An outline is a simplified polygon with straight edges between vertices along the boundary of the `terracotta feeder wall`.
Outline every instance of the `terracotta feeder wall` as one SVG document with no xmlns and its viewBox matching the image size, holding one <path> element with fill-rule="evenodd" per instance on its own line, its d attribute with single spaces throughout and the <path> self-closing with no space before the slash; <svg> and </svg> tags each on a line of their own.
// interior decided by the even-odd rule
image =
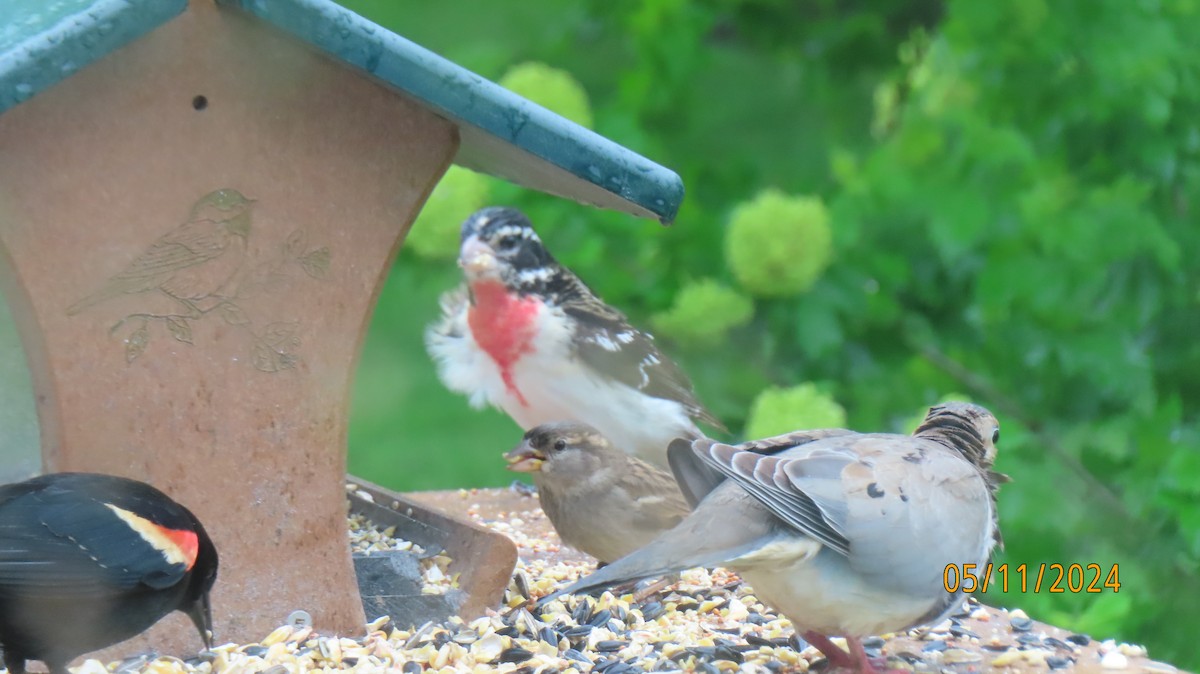
<svg viewBox="0 0 1200 674">
<path fill-rule="evenodd" d="M 196 511 L 221 552 L 221 573 L 212 598 L 218 642 L 261 639 L 297 608 L 309 612 L 320 632 L 361 635 L 365 621 L 347 542 L 345 477 L 348 406 L 352 374 L 380 285 L 423 201 L 453 160 L 551 192 L 669 220 L 683 193 L 674 174 L 514 96 L 331 3 L 316 0 L 255 2 L 251 13 L 203 0 L 155 4 L 155 15 L 139 4 L 102 0 L 30 37 L 24 44 L 1 44 L 0 94 L 0 276 L 31 367 L 46 471 L 97 471 L 147 480 Z M 186 617 L 174 615 L 119 653 L 148 648 L 167 653 L 193 653 L 201 645 Z M 75 61 L 79 40 L 97 53 L 86 67 Z M 367 47 L 346 49 L 347 33 Z"/>
<path fill-rule="evenodd" d="M 248 17 L 203 3 L 153 33 L 0 118 L 4 227 L 0 234 L 17 284 L 19 325 L 35 332 L 24 341 L 41 343 L 40 357 L 31 360 L 48 471 L 107 471 L 149 481 L 189 505 L 208 523 L 224 562 L 213 599 L 222 639 L 268 632 L 294 609 L 306 609 L 322 631 L 357 634 L 364 622 L 346 547 L 344 473 L 350 378 L 379 285 L 408 226 L 455 152 L 455 128 L 431 112 L 251 24 Z"/>
</svg>

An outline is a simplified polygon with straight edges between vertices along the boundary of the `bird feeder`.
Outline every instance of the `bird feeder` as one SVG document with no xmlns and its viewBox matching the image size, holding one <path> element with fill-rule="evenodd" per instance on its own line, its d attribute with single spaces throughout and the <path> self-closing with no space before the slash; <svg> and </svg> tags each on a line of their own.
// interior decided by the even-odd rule
<svg viewBox="0 0 1200 674">
<path fill-rule="evenodd" d="M 29 363 L 45 471 L 96 471 L 147 480 L 191 508 L 207 526 L 220 551 L 222 565 L 212 602 L 220 641 L 260 639 L 295 609 L 306 610 L 322 633 L 361 634 L 365 622 L 347 542 L 345 476 L 350 383 L 376 298 L 410 224 L 451 161 L 567 198 L 669 222 L 683 197 L 677 175 L 500 88 L 327 0 L 68 0 L 7 0 L 0 10 L 0 278 Z M 164 653 L 194 651 L 198 642 L 185 619 L 178 615 L 152 630 L 146 642 Z"/>
</svg>

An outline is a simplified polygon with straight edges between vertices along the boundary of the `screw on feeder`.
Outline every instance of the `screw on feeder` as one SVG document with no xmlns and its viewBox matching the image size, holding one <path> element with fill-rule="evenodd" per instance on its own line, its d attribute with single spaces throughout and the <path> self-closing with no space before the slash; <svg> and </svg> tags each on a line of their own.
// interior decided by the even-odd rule
<svg viewBox="0 0 1200 674">
<path fill-rule="evenodd" d="M 284 623 L 294 628 L 311 627 L 313 623 L 311 614 L 303 610 L 295 610 L 289 613 Z"/>
</svg>

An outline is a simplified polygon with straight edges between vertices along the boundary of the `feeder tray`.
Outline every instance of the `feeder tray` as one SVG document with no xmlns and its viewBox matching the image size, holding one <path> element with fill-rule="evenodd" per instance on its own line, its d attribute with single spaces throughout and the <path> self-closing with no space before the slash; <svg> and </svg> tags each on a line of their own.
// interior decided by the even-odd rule
<svg viewBox="0 0 1200 674">
<path fill-rule="evenodd" d="M 356 488 L 349 492 L 350 512 L 364 516 L 379 526 L 395 528 L 395 536 L 412 542 L 425 550 L 424 554 L 408 551 L 388 551 L 352 555 L 364 611 L 369 621 L 387 614 L 397 626 L 417 626 L 429 621 L 440 621 L 454 615 L 470 620 L 499 605 L 516 566 L 517 548 L 508 537 L 479 526 L 441 514 L 400 494 L 350 475 L 347 482 Z M 443 552 L 450 557 L 449 574 L 458 574 L 459 586 L 437 594 L 424 594 L 421 559 Z"/>
</svg>

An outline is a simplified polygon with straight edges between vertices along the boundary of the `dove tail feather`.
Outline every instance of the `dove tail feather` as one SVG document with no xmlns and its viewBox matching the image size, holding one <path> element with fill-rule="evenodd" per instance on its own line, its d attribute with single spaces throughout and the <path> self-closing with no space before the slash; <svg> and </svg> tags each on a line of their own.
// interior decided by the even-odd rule
<svg viewBox="0 0 1200 674">
<path fill-rule="evenodd" d="M 694 509 L 702 500 L 725 480 L 725 476 L 699 459 L 692 448 L 698 444 L 707 447 L 715 442 L 706 438 L 694 440 L 683 438 L 676 438 L 669 444 L 667 452 L 668 463 L 673 475 L 690 507 Z"/>
<path fill-rule="evenodd" d="M 540 606 L 565 594 L 591 593 L 592 591 L 656 576 L 666 575 L 691 567 L 686 566 L 674 567 L 669 564 L 644 564 L 637 552 L 618 561 L 608 565 L 541 599 L 538 604 Z"/>
<path fill-rule="evenodd" d="M 693 558 L 679 559 L 671 553 L 676 541 L 668 535 L 647 546 L 609 564 L 538 601 L 539 607 L 564 595 L 586 593 L 648 578 L 663 576 L 698 567 L 711 568 L 724 565 L 761 547 L 765 541 L 756 540 L 733 549 L 722 549 L 707 551 L 702 555 Z"/>
</svg>

